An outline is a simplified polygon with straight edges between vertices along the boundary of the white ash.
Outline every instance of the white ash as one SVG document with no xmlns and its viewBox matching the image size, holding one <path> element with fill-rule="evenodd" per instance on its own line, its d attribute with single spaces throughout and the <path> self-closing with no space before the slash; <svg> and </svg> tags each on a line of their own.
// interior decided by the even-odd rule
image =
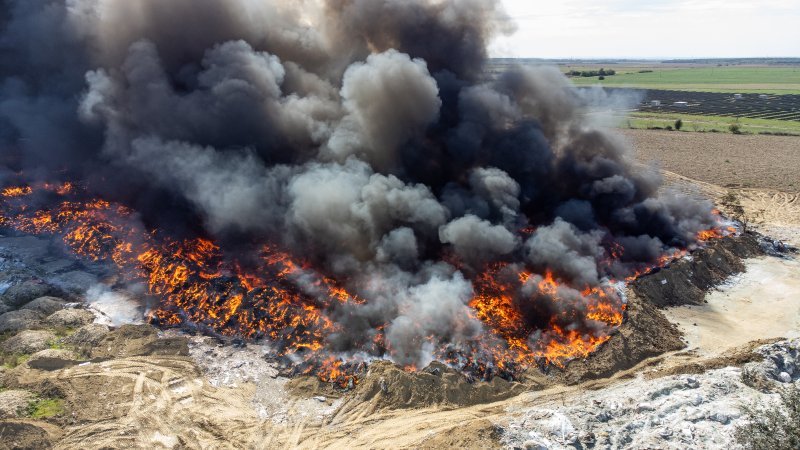
<svg viewBox="0 0 800 450">
<path fill-rule="evenodd" d="M 335 413 L 342 403 L 343 399 L 330 399 L 322 397 L 298 398 L 287 392 L 286 385 L 289 379 L 280 376 L 276 365 L 266 358 L 273 350 L 267 345 L 249 344 L 242 348 L 221 344 L 213 338 L 194 336 L 189 338 L 189 354 L 203 371 L 206 379 L 212 386 L 220 388 L 240 388 L 248 384 L 254 388 L 253 405 L 262 419 L 270 421 L 276 424 L 304 422 L 321 422 Z M 173 331 L 164 334 L 178 333 Z"/>
<path fill-rule="evenodd" d="M 787 378 L 796 384 L 800 378 L 800 340 L 792 340 L 764 346 L 757 351 L 767 358 L 762 362 L 747 364 L 744 368 L 728 367 L 696 375 L 680 375 L 648 380 L 641 377 L 598 391 L 585 391 L 580 395 L 562 403 L 562 399 L 551 400 L 532 407 L 516 407 L 508 411 L 513 418 L 504 431 L 503 442 L 508 448 L 571 449 L 591 446 L 600 449 L 650 448 L 671 449 L 740 449 L 733 436 L 736 428 L 745 423 L 741 408 L 746 405 L 779 405 L 778 394 L 763 392 L 744 384 L 742 374 L 744 370 L 761 377 L 766 385 L 786 384 Z"/>
</svg>

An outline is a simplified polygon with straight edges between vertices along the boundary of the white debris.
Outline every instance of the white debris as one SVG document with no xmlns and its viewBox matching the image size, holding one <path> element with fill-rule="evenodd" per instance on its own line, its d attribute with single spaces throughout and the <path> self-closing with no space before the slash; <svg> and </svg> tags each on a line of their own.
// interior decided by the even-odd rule
<svg viewBox="0 0 800 450">
<path fill-rule="evenodd" d="M 728 367 L 696 375 L 679 375 L 650 380 L 640 377 L 600 390 L 583 392 L 565 403 L 561 397 L 508 411 L 513 416 L 503 435 L 503 443 L 510 448 L 546 448 L 552 450 L 572 450 L 576 448 L 628 449 L 651 448 L 680 449 L 721 449 L 738 448 L 733 436 L 736 428 L 745 422 L 741 406 L 776 404 L 779 394 L 763 392 L 744 383 L 742 375 L 744 369 L 747 373 L 746 379 L 759 376 L 759 383 L 777 386 L 800 379 L 800 339 L 763 346 L 757 351 L 766 357 L 762 362 L 748 364 L 744 368 Z"/>
<path fill-rule="evenodd" d="M 289 380 L 281 376 L 274 362 L 268 357 L 272 352 L 270 346 L 251 343 L 244 346 L 222 345 L 210 337 L 194 336 L 189 338 L 189 352 L 194 361 L 202 368 L 207 381 L 214 387 L 231 388 L 243 385 L 251 385 L 255 387 L 253 405 L 263 419 L 268 420 L 275 424 L 283 424 L 293 422 L 321 422 L 327 417 L 332 416 L 344 401 L 341 399 L 331 399 L 321 396 L 298 399 L 287 392 L 286 385 Z M 164 334 L 176 333 L 170 330 Z"/>
<path fill-rule="evenodd" d="M 651 411 L 655 411 L 656 409 L 653 405 L 649 403 L 643 402 L 638 405 L 637 410 L 639 412 Z"/>
</svg>

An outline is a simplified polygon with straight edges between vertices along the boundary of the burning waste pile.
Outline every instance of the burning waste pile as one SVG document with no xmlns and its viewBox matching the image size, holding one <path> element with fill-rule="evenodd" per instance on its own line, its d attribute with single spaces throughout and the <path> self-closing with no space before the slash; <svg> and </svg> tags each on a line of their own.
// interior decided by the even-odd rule
<svg viewBox="0 0 800 450">
<path fill-rule="evenodd" d="M 489 0 L 414 1 L 148 0 L 125 3 L 111 0 L 13 0 L 3 4 L 0 110 L 0 227 L 56 237 L 82 258 L 110 263 L 121 273 L 120 286 L 143 283 L 158 305 L 148 316 L 158 326 L 194 326 L 206 332 L 268 341 L 294 369 L 343 386 L 355 383 L 366 361 L 384 357 L 412 371 L 438 359 L 475 378 L 511 377 L 528 366 L 564 363 L 591 354 L 624 321 L 625 303 L 621 285 L 727 232 L 711 205 L 668 193 L 660 194 L 657 172 L 636 167 L 622 141 L 584 121 L 565 78 L 554 68 L 517 68 L 487 82 L 482 75 L 487 43 L 495 34 L 512 32 L 498 2 Z"/>
</svg>

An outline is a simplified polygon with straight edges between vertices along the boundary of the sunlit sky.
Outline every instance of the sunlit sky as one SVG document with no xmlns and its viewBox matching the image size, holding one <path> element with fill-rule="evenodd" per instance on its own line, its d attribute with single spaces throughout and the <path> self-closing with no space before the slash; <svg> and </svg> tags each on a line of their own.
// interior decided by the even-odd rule
<svg viewBox="0 0 800 450">
<path fill-rule="evenodd" d="M 517 31 L 511 36 L 498 38 L 491 47 L 492 57 L 584 58 L 754 57 L 800 56 L 800 0 L 591 0 L 501 0 L 517 26 Z"/>
</svg>

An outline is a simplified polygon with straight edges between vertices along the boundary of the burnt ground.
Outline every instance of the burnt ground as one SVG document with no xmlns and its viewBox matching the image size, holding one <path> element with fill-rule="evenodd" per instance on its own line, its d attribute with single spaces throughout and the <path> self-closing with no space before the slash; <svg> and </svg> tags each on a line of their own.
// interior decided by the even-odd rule
<svg viewBox="0 0 800 450">
<path fill-rule="evenodd" d="M 18 359 L 0 370 L 0 391 L 29 393 L 39 399 L 58 402 L 61 409 L 54 414 L 39 418 L 27 416 L 0 418 L 0 448 L 45 448 L 53 445 L 70 449 L 88 442 L 116 447 L 154 438 L 151 430 L 174 430 L 174 434 L 193 437 L 182 443 L 191 448 L 219 441 L 219 436 L 235 436 L 245 448 L 258 430 L 242 431 L 235 417 L 251 407 L 252 398 L 227 388 L 207 386 L 203 369 L 187 349 L 189 337 L 163 336 L 148 324 L 106 329 L 93 325 L 59 328 L 42 312 L 27 314 L 25 327 L 3 333 L 0 344 L 31 328 L 54 335 L 46 355 L 38 353 L 29 360 Z M 585 360 L 575 360 L 563 370 L 551 368 L 547 374 L 532 368 L 514 382 L 498 379 L 470 384 L 459 372 L 437 363 L 417 373 L 409 373 L 388 362 L 373 363 L 360 383 L 351 391 L 341 391 L 310 376 L 286 380 L 283 389 L 293 398 L 327 397 L 319 408 L 331 408 L 335 417 L 355 417 L 395 410 L 429 408 L 448 410 L 497 402 L 531 391 L 607 377 L 633 367 L 648 358 L 684 348 L 680 331 L 666 319 L 660 308 L 689 303 L 702 304 L 706 291 L 745 269 L 741 260 L 763 254 L 757 235 L 748 234 L 741 237 L 723 239 L 632 284 L 626 321 L 600 350 Z M 9 246 L 26 251 L 21 259 L 5 253 L 6 281 L 19 288 L 6 287 L 0 297 L 6 305 L 30 303 L 32 295 L 64 295 L 64 302 L 77 299 L 66 292 L 67 284 L 51 287 L 46 280 L 76 278 L 87 269 L 52 254 L 46 242 L 14 238 Z M 441 433 L 431 444 L 454 445 L 481 438 L 487 443 L 496 442 L 495 429 L 488 423 L 465 441 L 458 432 Z M 689 364 L 676 369 L 689 374 L 706 368 Z M 720 364 L 752 358 L 751 354 L 721 360 Z M 257 414 L 246 418 L 248 428 L 259 423 Z M 160 399 L 152 406 L 150 398 Z M 36 266 L 32 272 L 25 267 Z"/>
<path fill-rule="evenodd" d="M 765 255 L 757 235 L 748 233 L 738 237 L 721 239 L 712 243 L 706 248 L 692 254 L 690 258 L 681 259 L 658 271 L 635 281 L 632 285 L 632 291 L 639 297 L 658 308 L 702 303 L 707 292 L 732 276 L 745 271 L 744 259 Z"/>
</svg>

